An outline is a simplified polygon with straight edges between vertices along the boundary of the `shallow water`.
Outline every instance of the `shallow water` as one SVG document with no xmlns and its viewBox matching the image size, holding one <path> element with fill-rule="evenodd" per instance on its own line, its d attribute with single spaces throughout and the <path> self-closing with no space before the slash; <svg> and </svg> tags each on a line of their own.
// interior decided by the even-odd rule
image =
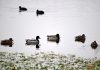
<svg viewBox="0 0 100 70">
<path fill-rule="evenodd" d="M 78 55 L 79 56 L 90 58 L 92 57 L 96 57 L 100 58 L 100 46 L 95 50 L 94 50 L 90 47 L 91 41 L 92 43 L 95 39 L 100 45 L 100 32 L 97 30 L 100 30 L 99 25 L 100 20 L 97 18 L 100 18 L 99 7 L 100 3 L 99 0 L 96 1 L 92 0 L 83 0 L 74 0 L 76 1 L 68 0 L 52 0 L 48 1 L 44 0 L 42 2 L 39 0 L 25 0 L 21 1 L 15 0 L 0 0 L 0 40 L 6 39 L 10 38 L 10 37 L 14 39 L 14 43 L 13 47 L 5 47 L 0 45 L 0 51 L 18 52 L 33 53 L 43 51 L 45 52 L 52 51 L 56 53 L 65 54 L 69 53 Z M 40 45 L 41 45 L 39 50 L 36 50 L 35 46 L 26 46 L 25 43 L 25 39 L 29 39 L 34 38 L 38 35 L 41 37 L 40 41 Z M 59 44 L 47 42 L 47 35 L 53 35 L 57 34 L 58 32 L 60 35 L 61 40 Z M 81 35 L 79 34 L 85 34 L 86 36 L 86 41 L 84 44 L 80 43 L 74 41 L 74 37 L 77 35 Z M 27 7 L 29 9 L 27 12 L 23 12 L 19 13 L 18 10 L 19 5 Z M 45 14 L 37 17 L 35 12 L 37 9 L 41 9 L 45 11 Z"/>
</svg>

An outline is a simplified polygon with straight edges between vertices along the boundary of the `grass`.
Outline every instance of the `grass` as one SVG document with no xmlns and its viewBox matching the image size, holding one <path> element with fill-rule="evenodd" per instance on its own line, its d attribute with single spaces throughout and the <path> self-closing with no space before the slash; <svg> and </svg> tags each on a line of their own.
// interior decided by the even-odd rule
<svg viewBox="0 0 100 70">
<path fill-rule="evenodd" d="M 93 64 L 95 70 L 100 70 L 100 60 L 98 60 L 94 58 L 88 59 L 80 57 L 76 57 L 75 55 L 70 55 L 72 54 L 68 55 L 65 56 L 65 55 L 56 54 L 52 52 L 45 53 L 43 52 L 37 53 L 30 55 L 28 55 L 28 56 L 23 53 L 12 53 L 4 52 L 0 52 L 0 70 L 87 70 L 87 65 L 92 64 Z"/>
</svg>

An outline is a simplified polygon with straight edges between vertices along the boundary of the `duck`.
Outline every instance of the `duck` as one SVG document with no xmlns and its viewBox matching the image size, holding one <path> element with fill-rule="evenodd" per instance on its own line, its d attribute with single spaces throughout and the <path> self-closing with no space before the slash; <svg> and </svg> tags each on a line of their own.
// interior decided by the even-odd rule
<svg viewBox="0 0 100 70">
<path fill-rule="evenodd" d="M 36 36 L 36 39 L 26 39 L 26 45 L 36 45 L 36 48 L 39 48 L 39 41 L 40 37 L 38 36 Z"/>
<path fill-rule="evenodd" d="M 85 43 L 86 38 L 85 34 L 83 34 L 75 37 L 75 41 Z"/>
<path fill-rule="evenodd" d="M 36 13 L 37 16 L 45 14 L 44 13 L 44 11 L 40 10 L 39 11 L 37 8 Z"/>
<path fill-rule="evenodd" d="M 96 49 L 98 47 L 98 43 L 95 41 L 91 43 L 91 47 L 92 49 Z"/>
<path fill-rule="evenodd" d="M 47 35 L 47 40 L 53 42 L 59 43 L 60 39 L 60 35 L 58 34 L 54 35 Z"/>
<path fill-rule="evenodd" d="M 19 12 L 22 12 L 27 11 L 27 8 L 19 6 Z"/>
<path fill-rule="evenodd" d="M 7 46 L 12 47 L 13 43 L 13 39 L 11 38 L 5 40 L 1 40 L 1 45 L 3 45 Z"/>
</svg>

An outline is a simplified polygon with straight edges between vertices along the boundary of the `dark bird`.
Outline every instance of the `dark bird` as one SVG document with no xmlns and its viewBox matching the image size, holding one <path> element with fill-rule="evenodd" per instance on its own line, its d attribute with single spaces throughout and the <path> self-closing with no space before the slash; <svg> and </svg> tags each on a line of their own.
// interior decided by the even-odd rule
<svg viewBox="0 0 100 70">
<path fill-rule="evenodd" d="M 40 37 L 38 36 L 36 36 L 36 39 L 26 39 L 26 45 L 36 45 L 36 48 L 39 48 L 39 41 Z"/>
<path fill-rule="evenodd" d="M 53 42 L 59 43 L 60 39 L 60 35 L 58 34 L 54 35 L 47 35 L 47 40 Z"/>
<path fill-rule="evenodd" d="M 27 8 L 19 6 L 19 12 L 23 12 L 27 11 Z"/>
<path fill-rule="evenodd" d="M 1 40 L 1 45 L 3 45 L 7 46 L 12 47 L 13 43 L 13 39 L 11 38 L 7 39 L 9 40 Z"/>
<path fill-rule="evenodd" d="M 75 41 L 81 42 L 84 43 L 86 39 L 85 36 L 86 38 L 85 34 L 83 34 L 75 37 Z"/>
<path fill-rule="evenodd" d="M 37 8 L 36 13 L 37 16 L 45 14 L 44 13 L 44 11 L 40 10 L 39 11 Z"/>
<path fill-rule="evenodd" d="M 95 41 L 91 43 L 91 47 L 92 49 L 96 49 L 98 46 L 97 42 Z"/>
</svg>

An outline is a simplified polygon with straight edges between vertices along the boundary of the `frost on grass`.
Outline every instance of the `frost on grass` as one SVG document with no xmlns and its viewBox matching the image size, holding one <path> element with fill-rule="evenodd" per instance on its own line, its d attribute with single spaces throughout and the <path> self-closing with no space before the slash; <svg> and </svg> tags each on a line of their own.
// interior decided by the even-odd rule
<svg viewBox="0 0 100 70">
<path fill-rule="evenodd" d="M 74 55 L 66 55 L 66 56 L 64 55 L 56 54 L 52 52 L 45 53 L 43 52 L 37 53 L 30 55 L 27 56 L 23 53 L 12 53 L 4 52 L 0 52 L 0 70 L 87 70 L 87 65 L 89 64 L 93 64 L 93 65 L 96 70 L 100 70 L 100 60 L 96 60 L 95 58 L 87 59 L 81 57 L 77 57 Z"/>
</svg>

